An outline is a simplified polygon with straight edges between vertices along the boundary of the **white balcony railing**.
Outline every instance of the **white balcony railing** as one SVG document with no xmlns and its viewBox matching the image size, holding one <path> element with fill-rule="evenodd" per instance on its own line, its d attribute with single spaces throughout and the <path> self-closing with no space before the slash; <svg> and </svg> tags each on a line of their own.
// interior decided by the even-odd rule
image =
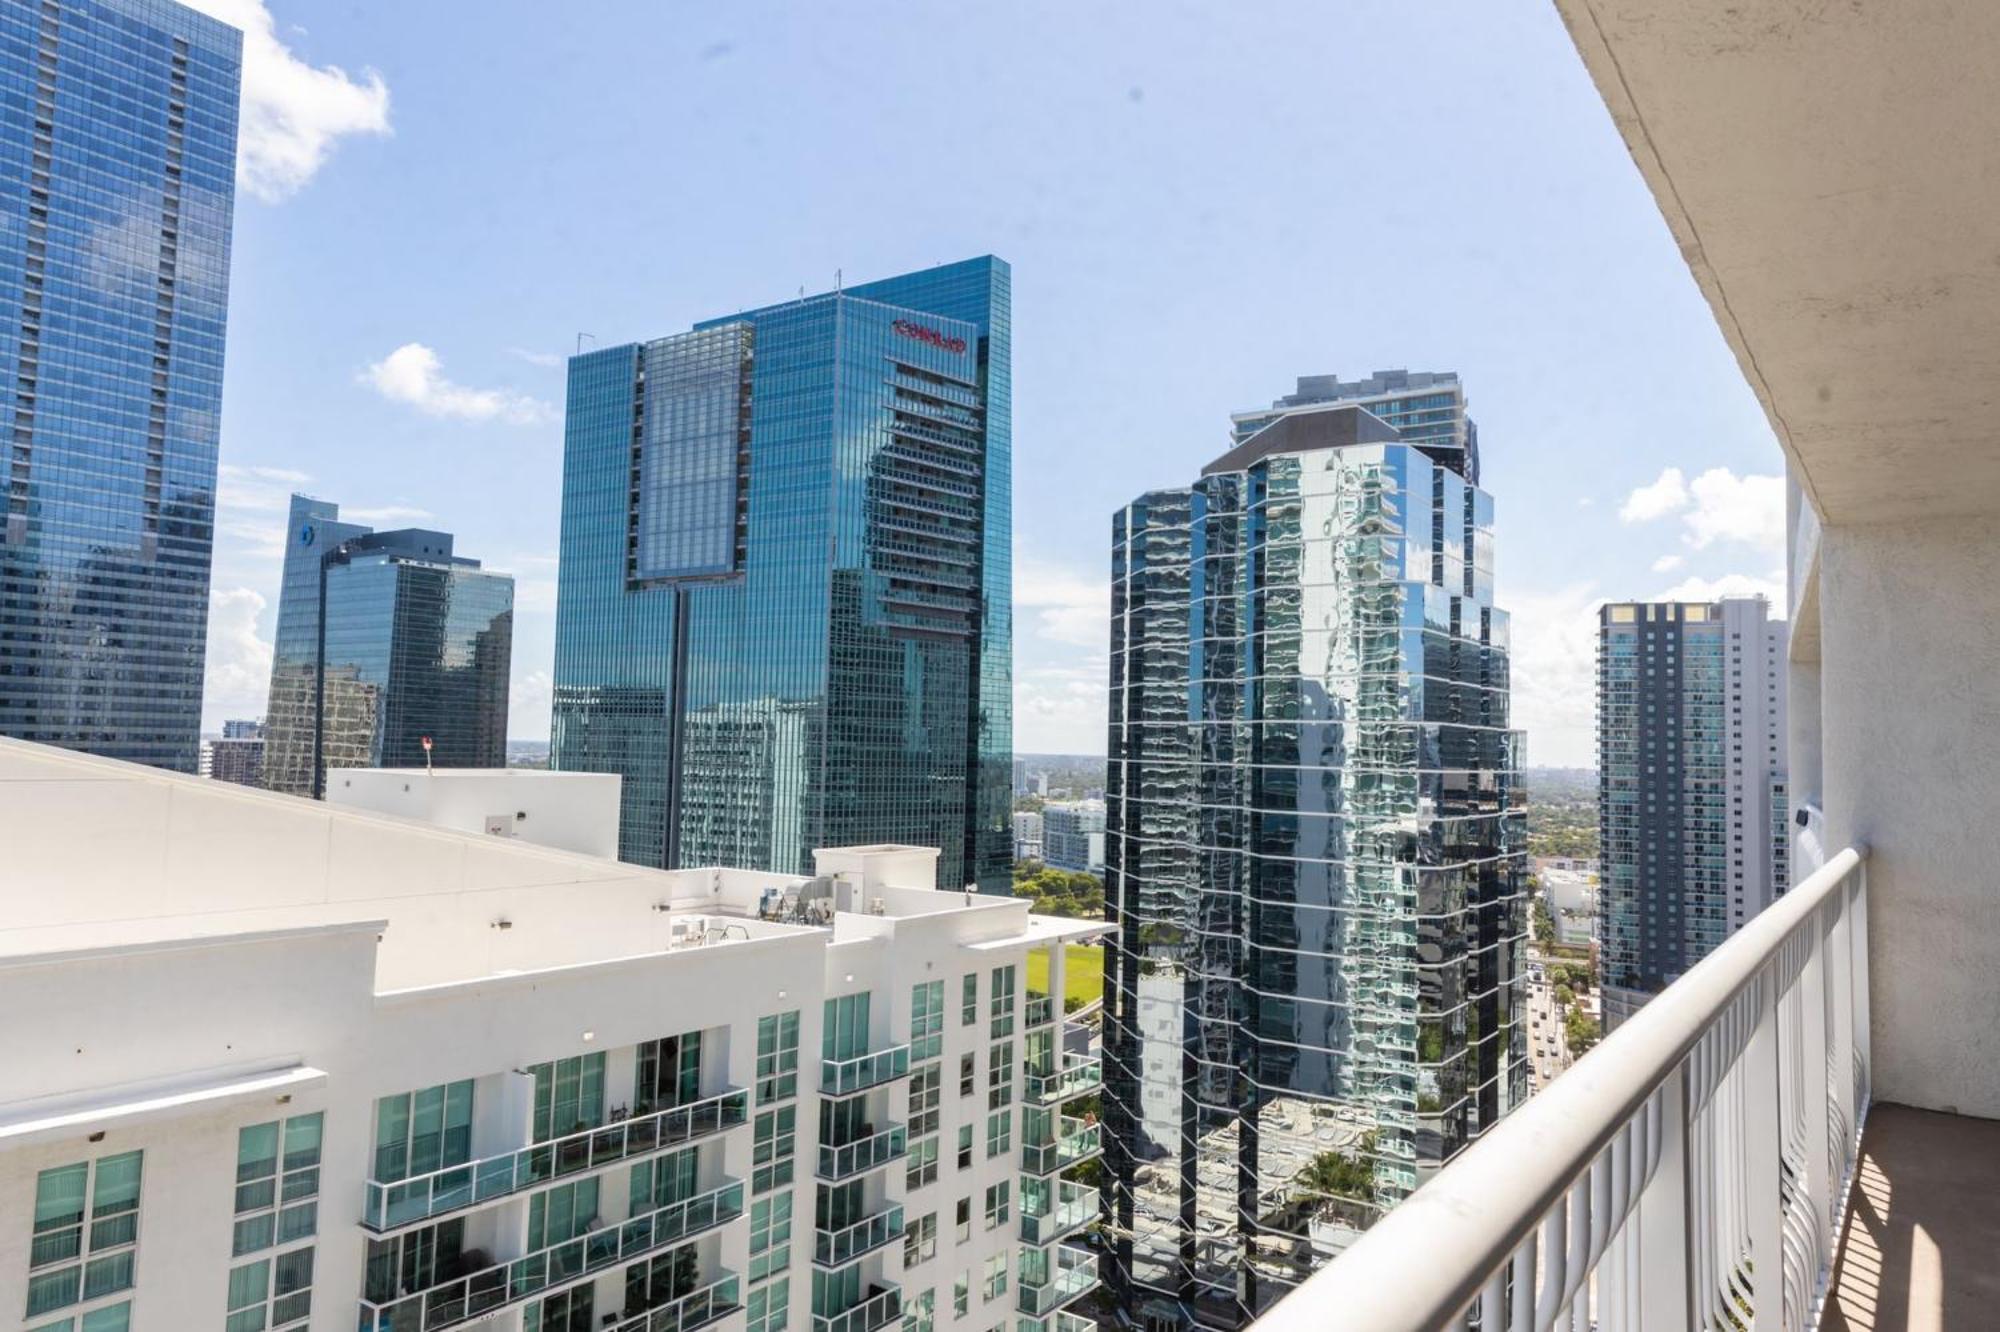
<svg viewBox="0 0 2000 1332">
<path fill-rule="evenodd" d="M 1869 1097 L 1869 1012 L 1865 848 L 1836 855 L 1653 1000 L 1541 1093 L 1505 1119 L 1257 1322 L 1258 1332 L 1479 1327 L 1485 1332 L 1713 1328 L 1783 1331 L 1814 1327 L 1823 1302 Z"/>
</svg>

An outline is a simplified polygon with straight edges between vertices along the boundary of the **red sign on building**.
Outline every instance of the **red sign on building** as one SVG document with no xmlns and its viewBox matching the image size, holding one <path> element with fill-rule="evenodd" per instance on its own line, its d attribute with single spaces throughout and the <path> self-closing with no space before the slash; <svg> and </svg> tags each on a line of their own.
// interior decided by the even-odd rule
<svg viewBox="0 0 2000 1332">
<path fill-rule="evenodd" d="M 961 337 L 949 336 L 937 329 L 907 320 L 897 319 L 892 326 L 899 335 L 923 342 L 954 353 L 963 353 L 967 348 L 967 340 Z"/>
</svg>

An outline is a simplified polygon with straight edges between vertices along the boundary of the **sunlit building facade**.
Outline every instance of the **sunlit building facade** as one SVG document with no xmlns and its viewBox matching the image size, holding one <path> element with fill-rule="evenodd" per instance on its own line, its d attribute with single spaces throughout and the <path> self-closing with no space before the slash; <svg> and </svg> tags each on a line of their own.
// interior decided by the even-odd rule
<svg viewBox="0 0 2000 1332">
<path fill-rule="evenodd" d="M 510 575 L 483 570 L 478 561 L 454 555 L 451 534 L 418 529 L 379 532 L 339 520 L 337 504 L 294 495 L 275 643 L 265 735 L 262 783 L 269 789 L 304 795 L 321 795 L 325 770 L 348 767 L 504 767 L 515 585 Z"/>
<path fill-rule="evenodd" d="M 167 0 L 24 0 L 0 10 L 0 367 L 4 367 L 5 494 L 0 519 L 0 733 L 191 773 L 197 770 L 212 548 L 241 65 L 241 36 L 235 29 Z"/>
<path fill-rule="evenodd" d="M 1508 621 L 1494 604 L 1492 499 L 1467 481 L 1462 439 L 1412 444 L 1370 410 L 1336 401 L 1276 411 L 1186 488 L 1149 492 L 1114 515 L 1106 896 L 1115 927 L 1107 948 L 1105 1064 L 1106 1196 L 1120 1300 L 1148 1323 L 1235 1327 L 1267 1308 L 1526 1095 L 1522 962 L 1527 924 L 1520 735 L 1509 730 Z"/>
<path fill-rule="evenodd" d="M 622 776 L 621 858 L 657 868 L 710 863 L 802 874 L 816 845 L 900 842 L 940 847 L 940 883 L 1004 890 L 1011 868 L 1010 269 L 988 256 L 706 322 L 683 334 L 579 354 L 569 366 L 551 766 Z"/>
</svg>

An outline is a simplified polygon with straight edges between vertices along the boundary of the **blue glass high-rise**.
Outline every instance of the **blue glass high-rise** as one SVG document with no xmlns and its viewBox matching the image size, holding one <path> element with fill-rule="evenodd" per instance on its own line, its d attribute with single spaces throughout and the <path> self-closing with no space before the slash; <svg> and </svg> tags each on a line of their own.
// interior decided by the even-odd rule
<svg viewBox="0 0 2000 1332">
<path fill-rule="evenodd" d="M 0 341 L 0 366 L 7 367 L 5 515 L 0 518 L 0 734 L 191 772 L 197 767 L 213 527 L 241 61 L 241 34 L 168 0 L 18 0 L 0 7 Z"/>
<path fill-rule="evenodd" d="M 621 856 L 636 863 L 664 866 L 717 864 L 808 873 L 812 847 L 894 841 L 940 847 L 940 883 L 1005 891 L 1011 865 L 1010 270 L 989 256 L 705 322 L 686 334 L 580 354 L 569 365 L 551 766 L 622 774 Z"/>
</svg>

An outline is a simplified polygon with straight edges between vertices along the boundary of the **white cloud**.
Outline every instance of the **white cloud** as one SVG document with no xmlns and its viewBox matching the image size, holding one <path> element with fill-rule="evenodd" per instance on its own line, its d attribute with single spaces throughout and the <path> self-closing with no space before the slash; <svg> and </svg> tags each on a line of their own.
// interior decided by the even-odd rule
<svg viewBox="0 0 2000 1332">
<path fill-rule="evenodd" d="M 389 134 L 389 90 L 379 72 L 364 70 L 358 79 L 335 65 L 314 66 L 301 59 L 279 38 L 272 15 L 263 0 L 187 0 L 195 8 L 241 29 L 244 33 L 238 176 L 243 189 L 265 202 L 277 202 L 300 190 L 326 161 L 338 139 L 349 134 Z"/>
<path fill-rule="evenodd" d="M 419 411 L 435 417 L 477 421 L 500 419 L 515 424 L 543 424 L 556 419 L 552 407 L 536 399 L 507 389 L 479 389 L 457 384 L 444 377 L 437 353 L 422 343 L 411 342 L 399 347 L 382 360 L 371 364 L 360 378 L 388 399 L 416 407 Z"/>
<path fill-rule="evenodd" d="M 557 368 L 563 364 L 563 357 L 557 353 L 540 352 L 521 348 L 508 348 L 509 354 L 531 365 L 542 368 Z"/>
<path fill-rule="evenodd" d="M 1577 507 L 1586 509 L 1593 507 L 1595 502 L 1594 497 L 1586 496 L 1578 497 L 1577 503 Z"/>
<path fill-rule="evenodd" d="M 1654 573 L 1667 573 L 1678 569 L 1685 564 L 1685 558 L 1675 553 L 1662 556 L 1653 562 L 1651 568 Z"/>
<path fill-rule="evenodd" d="M 1512 594 L 1504 600 L 1510 615 L 1511 641 L 1512 725 L 1527 732 L 1527 760 L 1535 766 L 1595 766 L 1595 667 L 1598 597 L 1594 584 L 1579 583 L 1544 593 Z"/>
<path fill-rule="evenodd" d="M 264 716 L 267 701 L 273 645 L 258 635 L 258 620 L 268 604 L 263 594 L 246 587 L 214 588 L 211 597 L 206 656 L 204 712 L 208 719 Z"/>
<path fill-rule="evenodd" d="M 1619 511 L 1620 518 L 1627 522 L 1642 522 L 1654 520 L 1685 508 L 1688 501 L 1688 494 L 1683 474 L 1680 469 L 1671 467 L 1664 470 L 1656 481 L 1650 485 L 1633 490 Z"/>
<path fill-rule="evenodd" d="M 1785 539 L 1785 489 L 1782 477 L 1754 475 L 1737 476 L 1723 468 L 1714 468 L 1696 477 L 1689 487 L 1694 507 L 1683 517 L 1688 529 L 1684 539 L 1695 549 L 1701 549 L 1718 540 L 1742 542 L 1772 552 L 1783 551 Z"/>
<path fill-rule="evenodd" d="M 544 669 L 516 673 L 510 683 L 508 736 L 512 738 L 543 739 L 549 735 L 552 700 L 552 675 Z"/>
<path fill-rule="evenodd" d="M 1667 601 L 1712 601 L 1727 597 L 1763 596 L 1773 604 L 1775 614 L 1784 615 L 1786 604 L 1783 570 L 1778 570 L 1764 576 L 1729 573 L 1713 579 L 1691 576 L 1648 599 Z"/>
<path fill-rule="evenodd" d="M 1016 548 L 1013 572 L 1014 604 L 1017 610 L 1032 609 L 1036 616 L 1031 630 L 1039 637 L 1055 643 L 1104 651 L 1109 644 L 1109 578 L 1092 579 L 1071 570 L 1025 554 Z"/>
<path fill-rule="evenodd" d="M 1711 468 L 1688 482 L 1679 468 L 1666 468 L 1653 484 L 1632 491 L 1619 512 L 1625 522 L 1646 522 L 1678 512 L 1684 526 L 1682 541 L 1692 549 L 1701 550 L 1718 541 L 1739 542 L 1772 552 L 1783 550 L 1785 494 L 1783 477 L 1750 474 L 1738 476 L 1726 468 Z"/>
<path fill-rule="evenodd" d="M 1108 658 L 1099 654 L 1083 658 L 1081 665 L 1023 668 L 1017 661 L 1014 680 L 1014 747 L 1017 753 L 1102 753 L 1106 739 Z"/>
</svg>

